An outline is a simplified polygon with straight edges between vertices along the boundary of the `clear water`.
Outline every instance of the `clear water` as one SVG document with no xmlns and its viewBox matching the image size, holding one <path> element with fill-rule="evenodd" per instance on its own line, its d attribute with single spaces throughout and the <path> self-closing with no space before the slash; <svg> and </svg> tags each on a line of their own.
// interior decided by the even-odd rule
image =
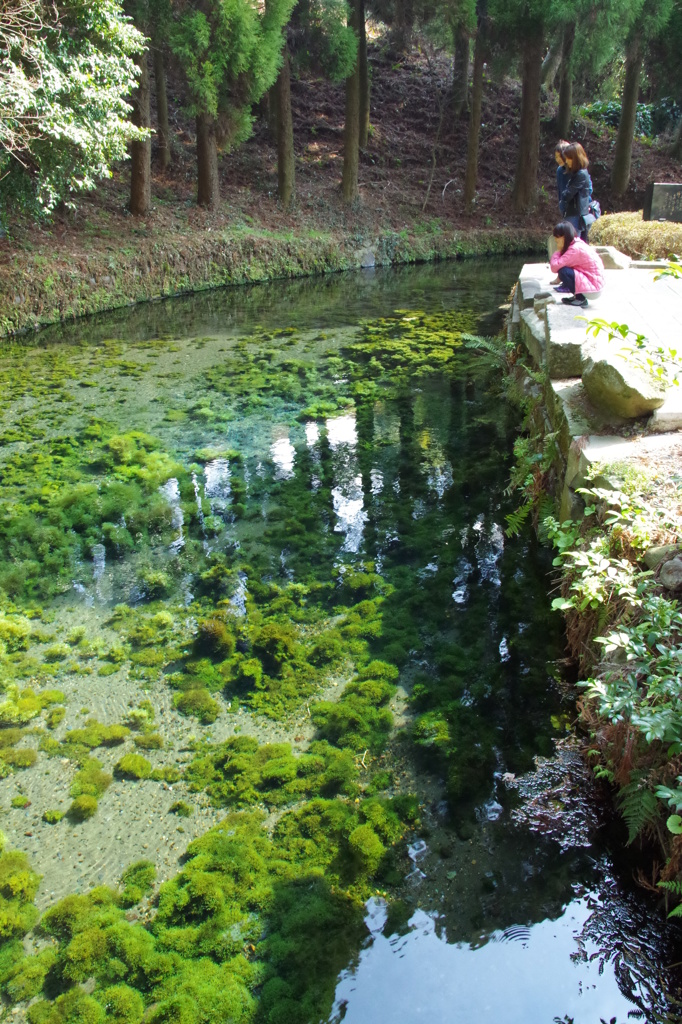
<svg viewBox="0 0 682 1024">
<path fill-rule="evenodd" d="M 463 349 L 436 374 L 405 370 L 420 345 L 432 346 L 438 329 L 492 334 L 519 268 L 517 262 L 488 262 L 380 272 L 211 293 L 130 310 L 19 340 L 1 355 L 5 564 L 0 579 L 18 609 L 33 608 L 61 641 L 81 623 L 101 645 L 87 663 L 116 671 L 88 674 L 76 657 L 54 661 L 31 643 L 31 671 L 66 692 L 67 717 L 56 738 L 77 724 L 81 703 L 106 723 L 124 720 L 126 709 L 146 694 L 166 727 L 171 754 L 182 765 L 192 737 L 221 740 L 242 732 L 264 740 L 290 740 L 298 751 L 313 737 L 309 709 L 348 680 L 347 663 L 299 697 L 276 689 L 211 688 L 221 713 L 210 727 L 177 715 L 167 677 L 181 667 L 198 620 L 211 603 L 248 625 L 258 588 L 335 586 L 325 608 L 332 619 L 379 584 L 389 584 L 375 631 L 363 636 L 373 656 L 400 667 L 399 689 L 391 704 L 396 728 L 387 750 L 369 761 L 392 777 L 388 792 L 410 789 L 421 799 L 420 825 L 395 850 L 393 869 L 378 877 L 366 906 L 364 937 L 341 972 L 329 953 L 330 993 L 323 1019 L 359 1024 L 379 1020 L 565 1024 L 680 1020 L 676 996 L 679 935 L 649 898 L 619 881 L 601 835 L 588 779 L 568 745 L 555 760 L 555 744 L 567 735 L 574 704 L 557 683 L 562 650 L 560 623 L 549 611 L 550 561 L 529 536 L 509 541 L 504 535 L 505 493 L 517 415 L 505 402 L 494 365 Z M 117 878 L 126 862 L 155 856 L 162 881 L 180 869 L 184 837 L 169 858 L 159 785 L 144 782 L 144 800 L 118 779 L 102 799 L 98 815 L 71 836 L 40 825 L 40 813 L 57 794 L 42 758 L 21 777 L 35 807 L 6 814 L 3 829 L 44 876 L 40 903 Z M 77 438 L 76 450 L 91 443 L 83 432 L 94 419 L 119 432 L 143 431 L 158 441 L 160 510 L 154 522 L 122 504 L 106 523 L 70 520 L 62 560 L 15 525 L 38 481 L 45 487 L 73 485 L 63 466 L 80 464 L 80 450 L 62 453 L 54 439 Z M 105 648 L 117 640 L 109 616 L 120 601 L 137 610 L 167 608 L 185 630 L 173 664 L 106 661 Z M 228 591 L 206 595 L 202 576 L 221 558 L 234 570 Z M 223 813 L 205 805 L 187 824 L 187 840 L 213 825 Z M 14 775 L 0 782 L 3 806 L 18 789 Z M 108 474 L 95 459 L 89 471 L 102 492 Z M 122 839 L 125 806 L 141 823 Z M 519 804 L 547 790 L 550 796 L 519 815 Z M 534 782 L 518 782 L 536 769 L 536 758 L 549 758 Z M 353 349 L 361 339 L 376 339 L 377 366 L 369 348 Z"/>
</svg>

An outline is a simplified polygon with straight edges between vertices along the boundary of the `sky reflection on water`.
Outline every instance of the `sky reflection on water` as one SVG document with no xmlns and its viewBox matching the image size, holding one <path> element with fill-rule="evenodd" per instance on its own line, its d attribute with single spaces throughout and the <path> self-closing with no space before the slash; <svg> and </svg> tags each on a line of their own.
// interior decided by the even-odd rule
<svg viewBox="0 0 682 1024">
<path fill-rule="evenodd" d="M 428 1021 L 458 1024 L 565 1024 L 598 1024 L 599 1020 L 625 1022 L 637 1007 L 620 992 L 613 964 L 604 963 L 594 942 L 581 942 L 579 936 L 593 912 L 596 896 L 589 894 L 570 902 L 560 918 L 490 933 L 479 946 L 465 943 L 449 944 L 435 917 L 419 909 L 411 916 L 407 934 L 385 936 L 386 909 L 382 901 L 369 900 L 366 922 L 372 935 L 355 968 L 343 973 L 339 981 L 332 1020 L 352 1024 L 386 1021 L 397 1024 Z"/>
</svg>

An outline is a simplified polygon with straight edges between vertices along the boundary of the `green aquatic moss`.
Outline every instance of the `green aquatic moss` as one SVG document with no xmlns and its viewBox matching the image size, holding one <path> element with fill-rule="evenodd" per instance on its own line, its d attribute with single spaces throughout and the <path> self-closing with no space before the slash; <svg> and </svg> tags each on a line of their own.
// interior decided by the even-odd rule
<svg viewBox="0 0 682 1024">
<path fill-rule="evenodd" d="M 143 897 L 149 893 L 156 877 L 156 870 L 154 864 L 147 860 L 140 860 L 130 865 L 121 876 L 120 883 L 122 890 L 120 901 L 122 906 L 129 907 L 139 902 Z"/>
<path fill-rule="evenodd" d="M 50 708 L 45 717 L 45 723 L 49 729 L 53 730 L 59 726 L 63 720 L 66 714 L 66 708 L 62 706 Z"/>
<path fill-rule="evenodd" d="M 98 802 L 95 796 L 84 794 L 75 798 L 69 808 L 68 815 L 75 821 L 85 821 L 96 814 L 98 807 Z"/>
<path fill-rule="evenodd" d="M 395 686 L 383 679 L 358 679 L 346 686 L 337 702 L 318 702 L 311 710 L 311 716 L 321 735 L 336 745 L 360 752 L 367 750 L 377 753 L 383 749 L 393 727 L 393 715 L 387 705 L 395 692 Z"/>
<path fill-rule="evenodd" d="M 103 771 L 101 762 L 94 758 L 88 757 L 81 764 L 81 768 L 76 774 L 70 788 L 70 796 L 77 797 L 84 795 L 92 796 L 98 798 L 102 796 L 113 780 L 111 775 Z"/>
<path fill-rule="evenodd" d="M 56 952 L 51 949 L 45 949 L 35 956 L 27 956 L 22 958 L 11 970 L 6 978 L 2 982 L 2 988 L 12 1002 L 25 1002 L 31 1000 L 41 992 L 47 976 L 56 961 Z"/>
<path fill-rule="evenodd" d="M 18 651 L 27 649 L 32 629 L 29 620 L 21 616 L 10 616 L 0 613 L 0 640 L 8 652 L 12 653 Z"/>
<path fill-rule="evenodd" d="M 208 690 L 202 687 L 197 687 L 176 695 L 173 700 L 174 705 L 181 714 L 198 718 L 202 724 L 209 724 L 215 721 L 220 712 L 220 706 L 211 696 Z"/>
<path fill-rule="evenodd" d="M 149 778 L 152 773 L 152 766 L 149 761 L 139 754 L 129 753 L 120 758 L 114 768 L 115 775 L 120 778 L 135 779 L 144 779 Z"/>
<path fill-rule="evenodd" d="M 0 750 L 0 758 L 5 764 L 17 769 L 26 769 L 31 767 L 37 762 L 37 752 L 31 748 L 4 748 Z"/>
<path fill-rule="evenodd" d="M 164 740 L 160 733 L 147 733 L 145 734 L 134 736 L 134 745 L 140 749 L 151 749 L 156 750 L 163 749 L 164 745 Z"/>
<path fill-rule="evenodd" d="M 47 810 L 43 813 L 42 818 L 46 823 L 51 824 L 56 824 L 60 822 L 64 816 L 64 812 L 57 810 Z"/>
<path fill-rule="evenodd" d="M 144 1010 L 144 1001 L 141 994 L 129 986 L 124 984 L 110 986 L 96 993 L 96 997 L 106 1012 L 106 1019 L 112 1021 L 116 1024 L 140 1024 L 143 1018 Z"/>
<path fill-rule="evenodd" d="M 83 728 L 67 731 L 63 741 L 64 746 L 82 746 L 90 749 L 94 749 L 100 746 L 114 746 L 122 744 L 130 735 L 130 729 L 126 726 L 119 724 L 114 724 L 110 726 L 106 726 L 94 719 L 87 719 Z"/>
<path fill-rule="evenodd" d="M 194 807 L 185 801 L 180 800 L 173 803 L 169 809 L 169 813 L 173 813 L 181 817 L 190 817 L 194 812 Z"/>
<path fill-rule="evenodd" d="M 339 792 L 354 793 L 357 770 L 352 756 L 347 751 L 338 751 L 322 740 L 312 743 L 308 752 L 294 757 L 289 743 L 259 745 L 254 738 L 247 736 L 236 736 L 216 746 L 208 744 L 198 747 L 197 755 L 185 771 L 185 778 L 192 791 L 206 790 L 214 806 L 247 807 L 260 803 L 270 806 L 281 806 L 306 796 L 322 794 L 329 795 Z"/>
<path fill-rule="evenodd" d="M 23 936 L 35 923 L 38 917 L 38 913 L 33 903 L 41 878 L 30 868 L 28 859 L 24 853 L 7 849 L 0 854 L 0 938 L 4 941 Z"/>
</svg>

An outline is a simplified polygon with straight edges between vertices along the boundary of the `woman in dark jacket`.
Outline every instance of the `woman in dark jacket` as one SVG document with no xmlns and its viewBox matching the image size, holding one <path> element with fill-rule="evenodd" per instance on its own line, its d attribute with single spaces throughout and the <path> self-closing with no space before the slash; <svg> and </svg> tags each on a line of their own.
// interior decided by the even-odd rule
<svg viewBox="0 0 682 1024">
<path fill-rule="evenodd" d="M 573 225 L 578 236 L 587 243 L 589 228 L 595 220 L 589 209 L 592 193 L 592 182 L 587 169 L 589 162 L 584 149 L 580 143 L 571 143 L 563 153 L 564 162 L 568 175 L 560 203 L 560 207 L 565 219 Z"/>
<path fill-rule="evenodd" d="M 564 154 L 571 144 L 565 140 L 560 140 L 555 147 L 554 155 L 556 164 L 556 181 L 559 205 L 561 209 L 561 204 L 563 192 L 566 186 L 569 175 L 564 164 Z"/>
</svg>

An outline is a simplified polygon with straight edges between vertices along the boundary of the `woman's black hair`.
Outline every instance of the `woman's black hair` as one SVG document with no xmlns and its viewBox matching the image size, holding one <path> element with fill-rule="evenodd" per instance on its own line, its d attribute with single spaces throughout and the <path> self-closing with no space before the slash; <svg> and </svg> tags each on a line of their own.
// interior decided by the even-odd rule
<svg viewBox="0 0 682 1024">
<path fill-rule="evenodd" d="M 556 224 L 553 230 L 553 237 L 557 238 L 561 237 L 565 240 L 564 252 L 577 236 L 577 232 L 573 224 L 568 221 L 563 221 Z"/>
</svg>

